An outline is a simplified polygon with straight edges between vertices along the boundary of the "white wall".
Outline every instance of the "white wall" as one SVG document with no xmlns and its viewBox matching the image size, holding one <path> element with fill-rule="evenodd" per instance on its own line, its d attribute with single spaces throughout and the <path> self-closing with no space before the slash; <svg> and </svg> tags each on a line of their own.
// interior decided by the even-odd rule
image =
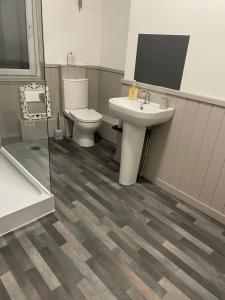
<svg viewBox="0 0 225 300">
<path fill-rule="evenodd" d="M 71 50 L 72 50 L 76 57 L 76 63 L 80 64 L 95 65 L 100 65 L 100 27 L 101 5 L 101 0 L 87 0 L 83 1 L 83 9 L 79 13 L 78 8 L 77 0 L 42 0 L 43 6 L 43 25 L 44 31 L 45 53 L 45 59 L 47 64 L 62 64 L 66 63 L 66 53 Z"/>
<path fill-rule="evenodd" d="M 131 5 L 131 13 L 126 60 L 125 75 L 126 79 L 133 79 L 136 59 L 137 39 L 139 33 L 170 34 L 183 34 L 191 36 L 181 89 L 183 91 L 205 96 L 220 98 L 225 100 L 225 86 L 224 82 L 225 76 L 225 40 L 224 36 L 225 28 L 225 0 L 169 0 L 132 0 Z"/>
<path fill-rule="evenodd" d="M 101 30 L 101 66 L 119 70 L 124 70 L 125 66 L 126 49 L 127 45 L 128 33 L 129 24 L 130 8 L 130 4 L 131 0 L 102 0 Z"/>
<path fill-rule="evenodd" d="M 72 50 L 76 57 L 76 63 L 81 64 L 102 66 L 114 69 L 124 70 L 129 23 L 130 5 L 130 0 L 84 0 L 81 12 L 78 11 L 78 0 L 42 0 L 43 6 L 43 21 L 44 31 L 45 53 L 45 60 L 47 64 L 62 64 L 66 63 L 66 52 Z"/>
</svg>

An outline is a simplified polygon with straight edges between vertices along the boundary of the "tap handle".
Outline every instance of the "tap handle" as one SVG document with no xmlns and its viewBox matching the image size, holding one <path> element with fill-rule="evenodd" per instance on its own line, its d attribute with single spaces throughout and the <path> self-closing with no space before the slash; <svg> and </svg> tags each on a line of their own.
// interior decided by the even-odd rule
<svg viewBox="0 0 225 300">
<path fill-rule="evenodd" d="M 146 103 L 149 102 L 150 102 L 151 95 L 149 91 L 147 91 L 143 90 L 139 92 L 140 98 L 141 99 L 145 101 Z"/>
</svg>

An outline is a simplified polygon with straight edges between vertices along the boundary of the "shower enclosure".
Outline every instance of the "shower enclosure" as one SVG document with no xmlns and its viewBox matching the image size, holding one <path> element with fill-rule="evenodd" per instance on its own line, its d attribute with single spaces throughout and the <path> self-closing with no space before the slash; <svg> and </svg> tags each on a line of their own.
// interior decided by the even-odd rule
<svg viewBox="0 0 225 300">
<path fill-rule="evenodd" d="M 48 139 L 48 120 L 51 116 L 51 99 L 45 78 L 44 49 L 43 45 L 41 0 L 0 0 L 0 235 L 15 229 L 53 211 L 54 207 L 54 200 L 51 193 L 50 178 L 50 169 Z"/>
</svg>

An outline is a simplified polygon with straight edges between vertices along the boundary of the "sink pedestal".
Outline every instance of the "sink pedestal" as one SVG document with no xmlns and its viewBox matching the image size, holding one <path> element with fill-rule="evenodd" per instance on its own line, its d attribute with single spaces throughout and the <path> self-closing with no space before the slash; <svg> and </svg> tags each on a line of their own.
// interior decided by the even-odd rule
<svg viewBox="0 0 225 300">
<path fill-rule="evenodd" d="M 164 109 L 159 106 L 161 105 L 152 102 L 148 104 L 143 105 L 143 99 L 139 99 L 138 101 L 131 101 L 126 97 L 122 97 L 118 98 L 114 98 L 109 100 L 109 106 L 110 110 L 115 117 L 123 121 L 122 151 L 121 156 L 121 161 L 119 182 L 124 185 L 131 185 L 136 183 L 143 147 L 145 136 L 146 128 L 150 127 L 167 122 L 172 118 L 174 113 L 174 109 L 169 107 Z"/>
<path fill-rule="evenodd" d="M 142 152 L 145 136 L 146 128 L 141 128 L 133 126 L 126 122 L 124 122 L 123 125 L 122 149 L 121 158 L 120 173 L 119 182 L 123 185 L 131 185 L 136 183 L 138 173 L 139 169 Z"/>
</svg>

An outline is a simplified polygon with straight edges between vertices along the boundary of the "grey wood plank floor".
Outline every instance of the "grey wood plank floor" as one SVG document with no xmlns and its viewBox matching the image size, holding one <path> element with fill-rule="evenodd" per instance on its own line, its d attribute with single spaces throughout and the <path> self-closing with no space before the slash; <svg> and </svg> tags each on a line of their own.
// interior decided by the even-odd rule
<svg viewBox="0 0 225 300">
<path fill-rule="evenodd" d="M 221 224 L 146 181 L 142 180 L 130 187 L 123 187 L 117 183 L 119 166 L 112 159 L 113 147 L 103 140 L 90 149 L 82 149 L 70 141 L 66 140 L 60 143 L 50 141 L 52 180 L 52 188 L 56 198 L 56 212 L 12 233 L 0 238 L 0 300 L 17 299 L 40 300 L 55 299 L 120 300 L 158 299 L 169 300 L 203 300 L 225 299 L 225 226 Z M 37 164 L 48 160 L 44 144 L 40 143 L 39 157 L 36 152 L 33 162 Z M 43 178 L 40 168 L 36 168 L 37 176 Z M 32 159 L 31 153 L 28 159 Z"/>
</svg>

